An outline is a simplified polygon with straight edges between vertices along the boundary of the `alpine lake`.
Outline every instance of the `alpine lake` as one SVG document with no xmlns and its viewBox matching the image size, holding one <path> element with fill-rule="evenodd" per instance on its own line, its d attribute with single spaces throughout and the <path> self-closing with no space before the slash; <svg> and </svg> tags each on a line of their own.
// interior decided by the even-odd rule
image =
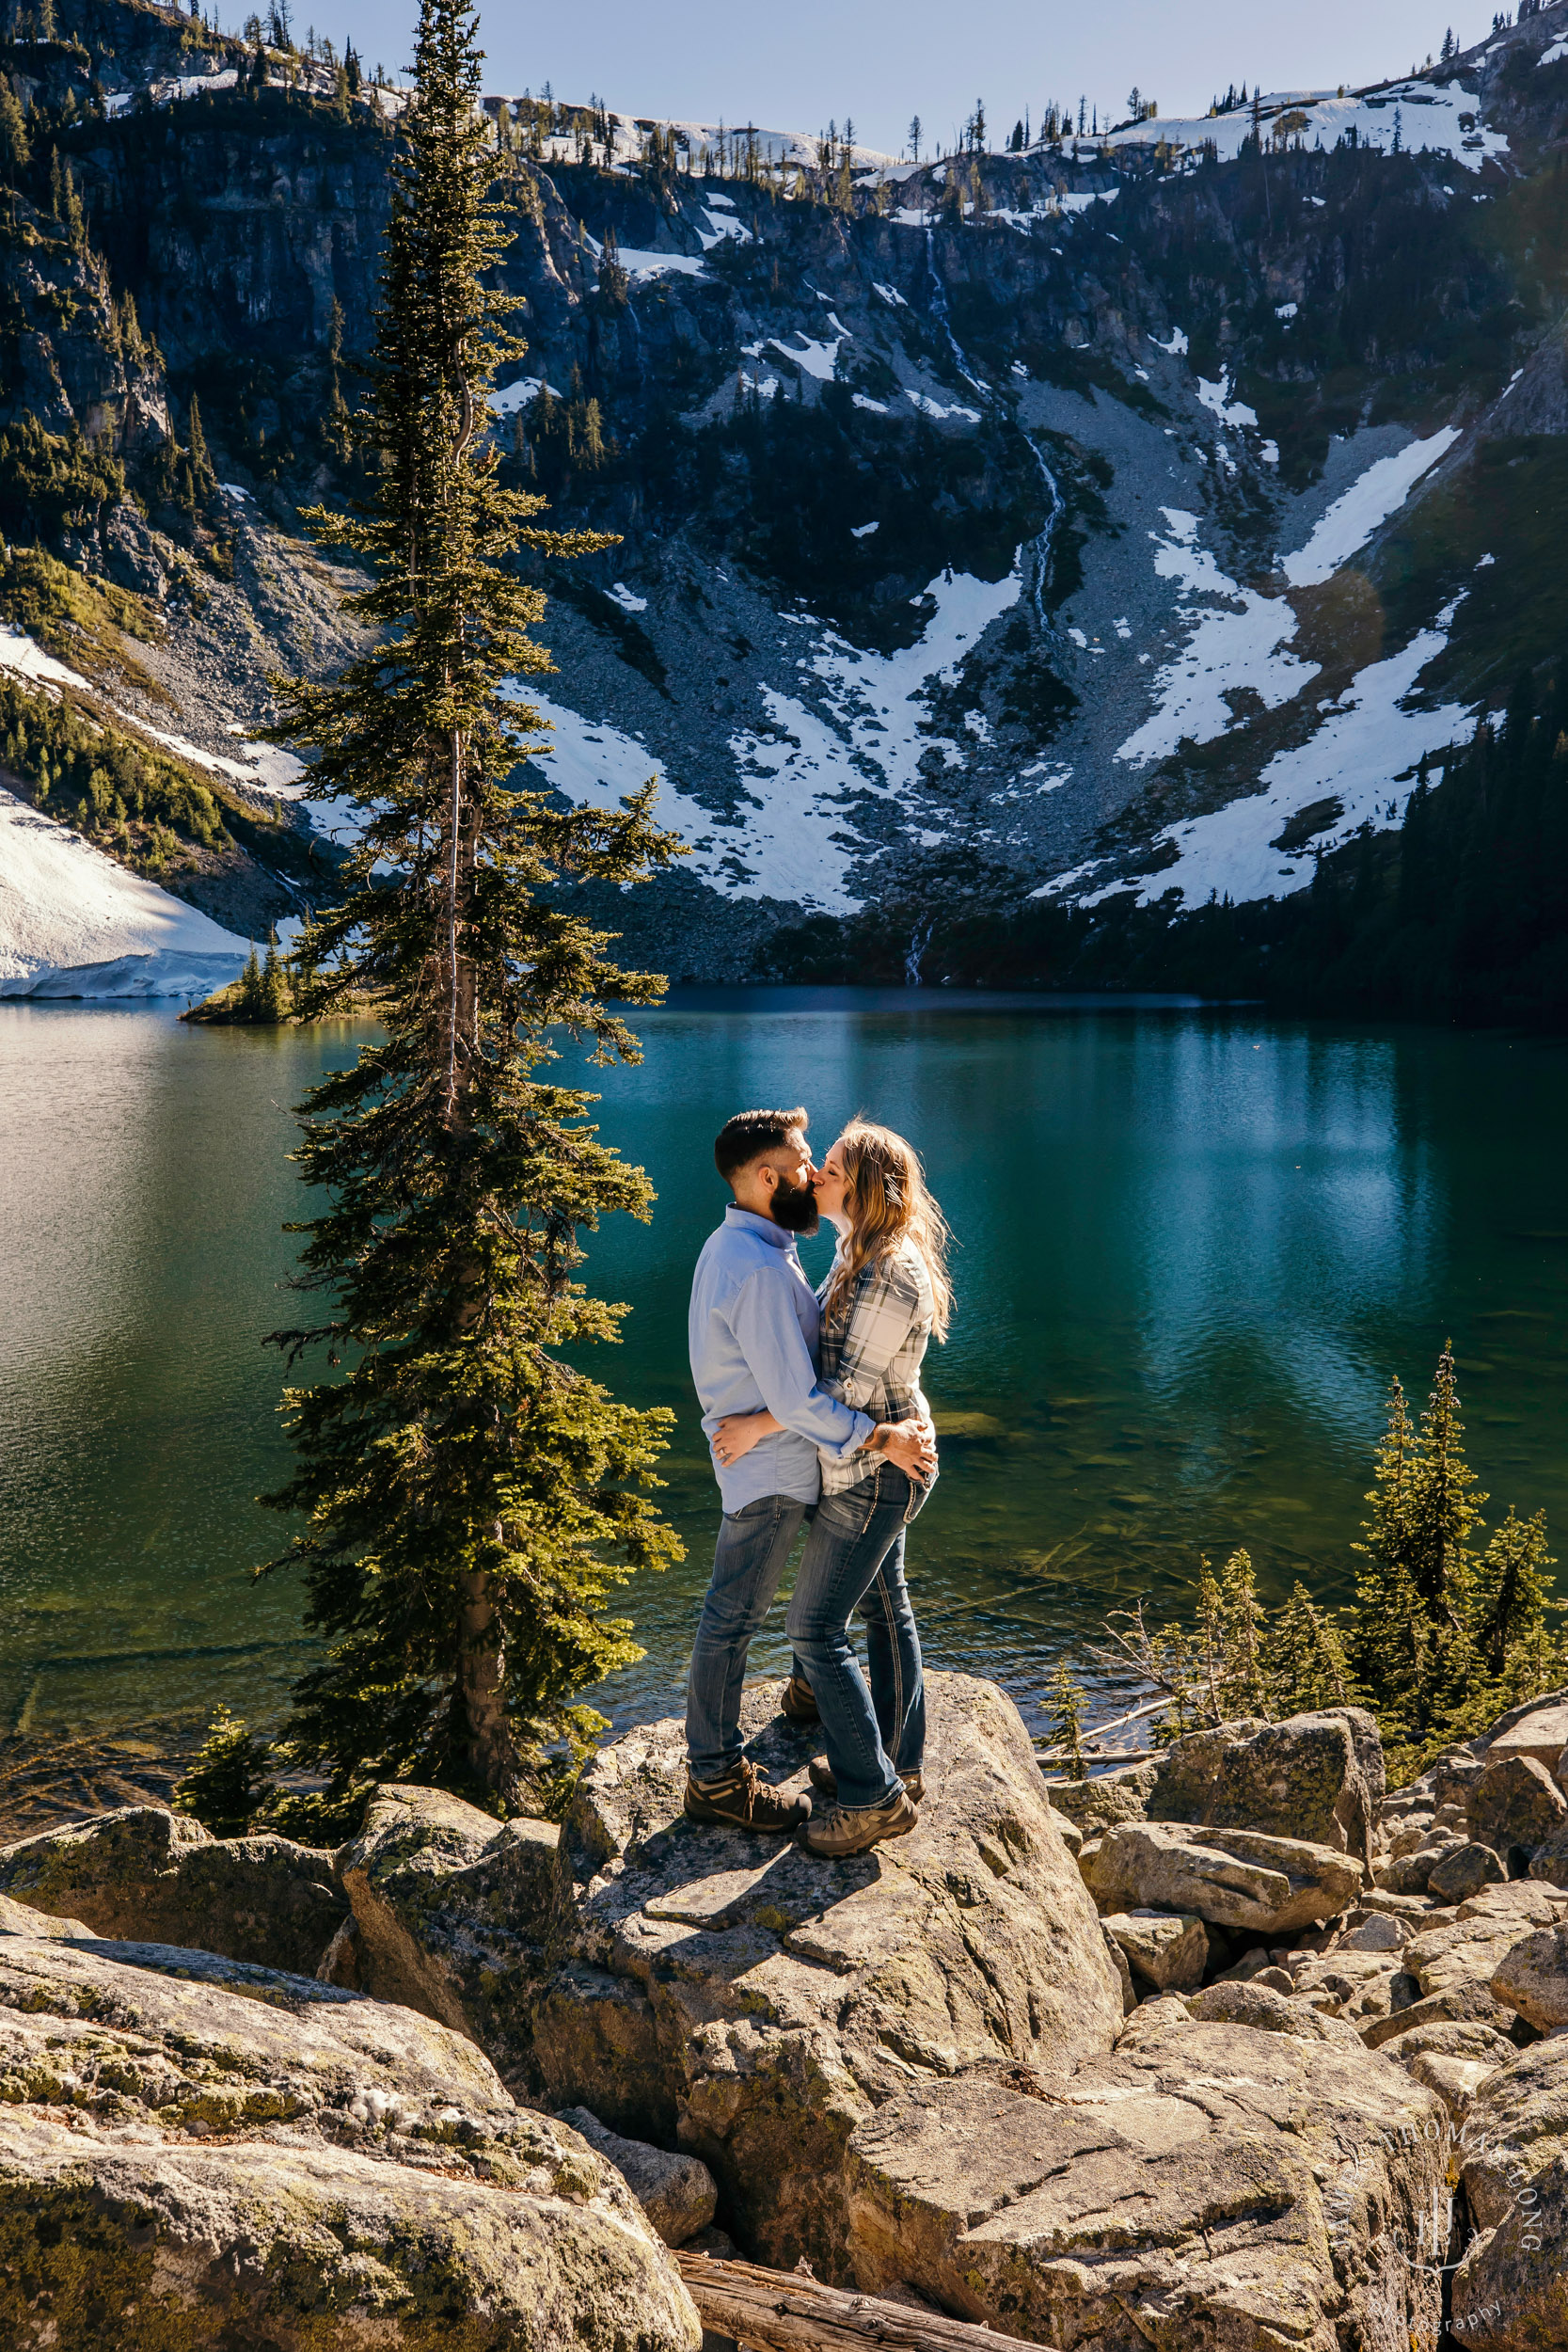
<svg viewBox="0 0 1568 2352">
<path fill-rule="evenodd" d="M 1090 1651 L 1106 1613 L 1146 1599 L 1154 1617 L 1183 1609 L 1199 1557 L 1248 1547 L 1270 1599 L 1301 1576 L 1325 1600 L 1344 1599 L 1391 1375 L 1422 1404 L 1444 1339 L 1455 1343 L 1470 1458 L 1497 1518 L 1510 1502 L 1568 1535 L 1568 1051 L 1554 1039 L 1282 1022 L 1243 1007 L 755 989 L 683 993 L 640 1021 L 643 1063 L 600 1074 L 567 1045 L 557 1074 L 599 1088 L 604 1136 L 648 1170 L 659 1197 L 650 1225 L 618 1218 L 590 1240 L 589 1282 L 631 1308 L 622 1345 L 597 1350 L 589 1367 L 628 1401 L 675 1409 L 663 1504 L 688 1545 L 684 1564 L 625 1588 L 643 1660 L 587 1695 L 618 1725 L 677 1710 L 718 1510 L 685 1359 L 691 1261 L 723 1207 L 709 1140 L 736 1107 L 805 1102 L 817 1152 L 860 1109 L 912 1137 L 955 1231 L 958 1305 L 950 1343 L 927 1359 L 943 1469 L 910 1544 L 911 1582 L 929 1661 L 998 1678 L 1037 1728 L 1059 1657 L 1094 1688 Z M 253 1500 L 285 1475 L 280 1356 L 263 1335 L 298 1318 L 285 1223 L 309 1205 L 292 1166 L 293 1109 L 321 1069 L 353 1057 L 356 1029 L 192 1029 L 168 1007 L 59 1005 L 0 1007 L 0 1738 L 29 1750 L 92 1737 L 187 1744 L 218 1701 L 271 1728 L 311 1649 L 293 1573 L 251 1578 L 288 1530 Z M 752 1658 L 760 1673 L 783 1670 L 782 1604 Z M 827 1231 L 801 1249 L 815 1278 L 831 1254 Z"/>
</svg>

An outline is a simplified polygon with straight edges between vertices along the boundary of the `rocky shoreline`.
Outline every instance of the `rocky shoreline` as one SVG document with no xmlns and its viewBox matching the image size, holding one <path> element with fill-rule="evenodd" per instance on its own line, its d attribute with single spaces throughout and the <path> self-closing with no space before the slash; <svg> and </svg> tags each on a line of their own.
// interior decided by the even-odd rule
<svg viewBox="0 0 1568 2352">
<path fill-rule="evenodd" d="M 589 1761 L 562 1825 L 495 1820 L 439 1790 L 383 1788 L 354 1842 L 333 1855 L 269 1836 L 222 1840 L 159 1805 L 133 1805 L 0 1847 L 0 2338 L 20 2347 L 452 2345 L 564 2352 L 699 2352 L 704 2320 L 745 2311 L 748 2341 L 809 2345 L 874 2339 L 956 2344 L 963 2328 L 1066 2350 L 1525 2351 L 1568 2344 L 1568 1692 L 1532 1702 L 1390 1794 L 1372 1719 L 1354 1708 L 1219 1726 L 1104 1778 L 1047 1784 L 1014 1705 L 989 1682 L 933 1675 L 927 1801 L 911 1836 L 849 1862 L 684 1821 L 679 1724 L 636 1729 Z M 802 1785 L 812 1743 L 757 1692 L 747 1698 L 750 1750 L 770 1779 Z"/>
</svg>

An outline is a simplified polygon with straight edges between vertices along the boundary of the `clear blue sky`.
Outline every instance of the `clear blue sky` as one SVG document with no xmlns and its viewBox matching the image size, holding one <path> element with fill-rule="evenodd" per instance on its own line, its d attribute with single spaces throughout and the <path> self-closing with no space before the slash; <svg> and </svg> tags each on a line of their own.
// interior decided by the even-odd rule
<svg viewBox="0 0 1568 2352">
<path fill-rule="evenodd" d="M 1491 25 L 1493 0 L 1330 0 L 1278 12 L 1253 0 L 1119 0 L 1043 8 L 1025 0 L 616 0 L 536 10 L 498 0 L 481 14 L 488 88 L 514 91 L 551 83 L 557 95 L 578 101 L 596 91 L 618 112 L 738 121 L 809 133 L 849 115 L 859 142 L 900 151 L 911 114 L 921 114 L 929 142 L 946 144 L 979 96 L 993 125 L 1081 95 L 1119 118 L 1134 83 L 1169 116 L 1204 111 L 1216 87 L 1261 80 L 1266 89 L 1359 84 L 1400 74 L 1439 49 L 1447 24 L 1467 46 Z M 369 65 L 406 66 L 416 8 L 405 0 L 292 0 L 297 38 L 311 21 L 339 46 L 348 33 Z M 245 8 L 230 0 L 223 21 L 237 24 Z"/>
</svg>

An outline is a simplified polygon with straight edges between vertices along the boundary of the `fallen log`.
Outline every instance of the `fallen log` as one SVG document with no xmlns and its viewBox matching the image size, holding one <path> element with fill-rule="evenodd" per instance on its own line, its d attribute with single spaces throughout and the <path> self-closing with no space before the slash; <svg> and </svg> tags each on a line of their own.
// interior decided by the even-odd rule
<svg viewBox="0 0 1568 2352">
<path fill-rule="evenodd" d="M 751 2352 L 1043 2352 L 1040 2345 L 971 2323 L 823 2284 L 803 2269 L 786 2273 L 749 2263 L 679 2251 L 674 2259 L 705 2328 L 730 2336 Z"/>
</svg>

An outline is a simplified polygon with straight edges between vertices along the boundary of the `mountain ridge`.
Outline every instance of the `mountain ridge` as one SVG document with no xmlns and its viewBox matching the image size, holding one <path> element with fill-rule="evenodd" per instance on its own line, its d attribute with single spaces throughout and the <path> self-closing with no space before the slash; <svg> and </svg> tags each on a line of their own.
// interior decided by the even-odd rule
<svg viewBox="0 0 1568 2352">
<path fill-rule="evenodd" d="M 623 532 L 610 555 L 548 576 L 556 782 L 575 797 L 610 797 L 655 770 L 692 853 L 685 875 L 616 908 L 617 925 L 681 978 L 738 978 L 772 967 L 802 927 L 901 926 L 913 972 L 946 922 L 1010 924 L 1040 896 L 1084 906 L 1305 890 L 1322 857 L 1400 823 L 1416 781 L 1470 739 L 1475 712 L 1562 642 L 1548 542 L 1568 425 L 1562 336 L 1568 8 L 1560 0 L 1438 69 L 1354 94 L 1282 93 L 1233 113 L 918 165 L 768 135 L 664 122 L 491 98 L 499 174 L 519 233 L 507 266 L 531 351 L 495 403 L 510 469 L 550 497 L 558 519 Z M 5 267 L 13 317 L 32 302 L 27 373 L 0 427 L 40 430 L 121 468 L 127 485 L 20 518 L 71 570 L 140 600 L 184 739 L 212 759 L 265 720 L 270 668 L 331 666 L 352 638 L 332 611 L 333 575 L 298 545 L 297 505 L 355 489 L 341 422 L 367 338 L 397 93 L 347 87 L 340 63 L 256 54 L 138 0 L 89 0 L 80 46 L 7 43 L 0 59 L 37 127 Z M 81 235 L 52 208 L 45 140 L 73 174 Z M 39 322 L 39 286 L 71 278 L 71 327 Z M 184 494 L 195 395 L 210 478 Z M 2 527 L 18 543 L 17 464 L 0 464 Z"/>
</svg>

